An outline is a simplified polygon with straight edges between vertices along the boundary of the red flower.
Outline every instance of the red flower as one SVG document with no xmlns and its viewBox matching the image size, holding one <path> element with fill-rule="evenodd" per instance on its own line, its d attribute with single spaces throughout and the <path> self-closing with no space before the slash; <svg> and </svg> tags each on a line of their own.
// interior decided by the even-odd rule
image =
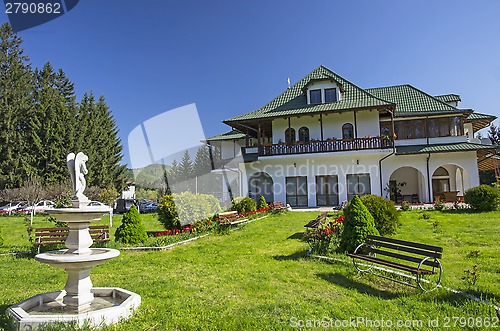
<svg viewBox="0 0 500 331">
<path fill-rule="evenodd" d="M 344 220 L 344 215 L 342 215 L 336 219 L 336 223 L 342 223 Z"/>
</svg>

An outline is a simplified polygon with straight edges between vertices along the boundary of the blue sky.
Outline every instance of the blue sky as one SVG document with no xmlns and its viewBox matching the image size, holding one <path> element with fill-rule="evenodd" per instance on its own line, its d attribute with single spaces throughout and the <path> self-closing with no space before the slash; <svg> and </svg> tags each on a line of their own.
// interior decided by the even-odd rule
<svg viewBox="0 0 500 331">
<path fill-rule="evenodd" d="M 124 163 L 128 163 L 127 136 L 133 128 L 148 119 L 171 109 L 195 102 L 207 137 L 228 130 L 222 120 L 259 108 L 286 89 L 288 76 L 292 84 L 320 65 L 324 65 L 355 84 L 365 88 L 409 83 L 431 94 L 458 93 L 462 98 L 461 107 L 499 116 L 498 97 L 500 89 L 500 1 L 409 1 L 303 1 L 287 0 L 259 1 L 81 0 L 75 8 L 61 17 L 45 24 L 19 33 L 24 40 L 24 49 L 36 68 L 49 61 L 57 68 L 62 68 L 75 84 L 78 98 L 87 90 L 105 96 L 116 120 L 124 146 Z M 8 20 L 2 10 L 2 23 Z"/>
</svg>

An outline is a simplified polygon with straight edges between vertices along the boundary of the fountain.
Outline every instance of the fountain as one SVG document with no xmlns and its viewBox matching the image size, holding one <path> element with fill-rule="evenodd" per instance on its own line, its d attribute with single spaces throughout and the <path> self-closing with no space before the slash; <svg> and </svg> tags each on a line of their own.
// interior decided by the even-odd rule
<svg viewBox="0 0 500 331">
<path fill-rule="evenodd" d="M 87 171 L 85 162 L 89 159 L 81 152 L 76 155 L 71 152 L 67 158 L 67 162 L 75 193 L 71 208 L 50 209 L 49 213 L 62 222 L 67 222 L 69 229 L 69 233 L 65 243 L 66 249 L 39 254 L 34 257 L 37 261 L 48 264 L 54 267 L 65 269 L 68 275 L 64 290 L 40 294 L 30 298 L 8 308 L 7 313 L 14 320 L 17 330 L 34 330 L 40 325 L 56 322 L 74 322 L 81 326 L 85 323 L 92 326 L 99 326 L 113 324 L 131 316 L 133 310 L 140 305 L 141 299 L 138 294 L 119 288 L 93 288 L 90 276 L 91 269 L 120 254 L 119 250 L 104 248 L 90 248 L 93 242 L 89 232 L 89 226 L 94 219 L 99 219 L 104 214 L 110 212 L 110 207 L 88 206 L 89 200 L 83 193 L 86 186 L 85 175 Z"/>
</svg>

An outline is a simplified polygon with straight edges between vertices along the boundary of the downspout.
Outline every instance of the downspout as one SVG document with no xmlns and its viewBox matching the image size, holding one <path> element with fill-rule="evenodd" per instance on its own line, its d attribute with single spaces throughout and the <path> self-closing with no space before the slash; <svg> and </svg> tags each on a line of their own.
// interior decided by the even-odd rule
<svg viewBox="0 0 500 331">
<path fill-rule="evenodd" d="M 382 161 L 395 154 L 396 152 L 394 134 L 394 115 L 393 111 L 389 110 L 388 110 L 391 115 L 392 129 L 393 130 L 391 140 L 392 138 L 393 149 L 391 153 L 385 156 L 379 160 L 379 173 L 380 189 L 381 195 L 383 194 L 383 190 L 382 171 Z"/>
<path fill-rule="evenodd" d="M 431 195 L 431 183 L 430 172 L 429 163 L 430 157 L 431 155 L 429 151 L 428 156 L 426 159 L 426 168 L 428 180 L 428 195 L 429 199 L 428 200 L 430 204 L 432 202 Z"/>
</svg>

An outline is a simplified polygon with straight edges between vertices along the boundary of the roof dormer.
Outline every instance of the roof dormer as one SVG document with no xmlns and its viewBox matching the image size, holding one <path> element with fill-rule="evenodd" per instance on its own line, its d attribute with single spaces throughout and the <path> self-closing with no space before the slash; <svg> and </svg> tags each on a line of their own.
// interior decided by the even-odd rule
<svg viewBox="0 0 500 331">
<path fill-rule="evenodd" d="M 303 91 L 306 95 L 307 99 L 307 103 L 311 105 L 318 104 L 330 103 L 339 101 L 341 97 L 341 92 L 343 92 L 343 88 L 341 84 L 333 80 L 329 79 L 320 79 L 316 80 L 311 80 L 304 86 Z"/>
</svg>

